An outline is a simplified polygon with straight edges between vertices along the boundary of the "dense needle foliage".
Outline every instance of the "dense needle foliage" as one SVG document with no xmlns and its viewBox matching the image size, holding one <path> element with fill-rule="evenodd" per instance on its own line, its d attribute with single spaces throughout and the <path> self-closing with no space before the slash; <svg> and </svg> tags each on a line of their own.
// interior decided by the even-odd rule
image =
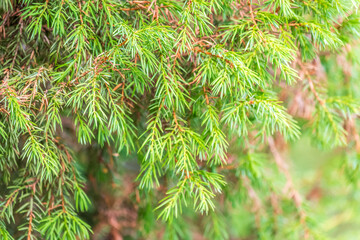
<svg viewBox="0 0 360 240">
<path fill-rule="evenodd" d="M 357 153 L 360 149 L 360 140 L 356 130 L 360 104 L 357 99 L 360 94 L 345 63 L 354 61 L 346 57 L 360 35 L 360 16 L 357 12 L 360 1 L 356 0 L 152 0 L 0 0 L 0 239 L 121 239 L 126 235 L 135 239 L 195 239 L 191 232 L 194 226 L 203 226 L 201 234 L 210 239 L 225 239 L 236 237 L 236 227 L 249 226 L 248 239 L 317 239 L 324 238 L 301 195 L 296 189 L 282 150 L 286 148 L 285 142 L 296 142 L 302 133 L 310 133 L 313 145 L 323 149 L 337 149 L 348 156 L 341 168 L 351 183 L 356 184 L 359 165 Z M 227 226 L 229 218 L 243 218 L 236 226 Z M 247 206 L 251 214 L 237 210 L 239 206 Z M 335 65 L 331 56 L 345 56 Z M 103 202 L 112 207 L 105 211 Z M 334 79 L 328 84 L 325 79 Z"/>
</svg>

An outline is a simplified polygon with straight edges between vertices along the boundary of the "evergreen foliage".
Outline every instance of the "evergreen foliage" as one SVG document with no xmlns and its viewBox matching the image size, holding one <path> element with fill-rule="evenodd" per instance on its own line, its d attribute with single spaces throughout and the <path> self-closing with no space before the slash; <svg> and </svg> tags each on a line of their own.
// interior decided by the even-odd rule
<svg viewBox="0 0 360 240">
<path fill-rule="evenodd" d="M 231 213 L 230 206 L 251 204 L 254 231 L 251 239 L 323 239 L 322 235 L 301 195 L 296 189 L 280 148 L 282 139 L 295 142 L 302 133 L 310 132 L 314 145 L 326 149 L 338 148 L 348 156 L 342 166 L 348 181 L 358 185 L 360 142 L 356 130 L 360 105 L 357 84 L 346 79 L 351 73 L 333 80 L 331 72 L 340 67 L 331 65 L 331 56 L 339 55 L 356 44 L 356 39 L 360 37 L 360 16 L 357 11 L 360 0 L 238 0 L 137 0 L 131 1 L 109 0 L 0 0 L 0 178 L 0 239 L 89 239 L 95 232 L 87 212 L 101 211 L 95 192 L 110 185 L 117 187 L 127 185 L 123 177 L 129 167 L 123 163 L 134 158 L 138 164 L 137 175 L 131 179 L 138 187 L 113 193 L 112 198 L 128 195 L 135 199 L 140 228 L 136 239 L 156 239 L 155 233 L 160 222 L 165 225 L 164 239 L 191 239 L 191 227 L 184 217 L 193 218 L 204 215 L 204 235 L 209 239 L 227 239 L 235 233 L 227 229 L 226 217 L 235 218 L 240 213 Z M 320 75 L 321 69 L 328 74 L 329 84 Z M 98 189 L 89 187 L 89 182 L 98 182 Z M 94 234 L 94 239 L 107 239 L 104 235 Z"/>
</svg>

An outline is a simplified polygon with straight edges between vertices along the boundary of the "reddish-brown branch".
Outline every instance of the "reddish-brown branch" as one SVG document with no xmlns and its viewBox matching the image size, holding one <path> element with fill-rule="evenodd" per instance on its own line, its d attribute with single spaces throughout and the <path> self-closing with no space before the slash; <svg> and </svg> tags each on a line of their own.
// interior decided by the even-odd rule
<svg viewBox="0 0 360 240">
<path fill-rule="evenodd" d="M 33 191 L 34 194 L 36 190 L 36 185 L 38 181 L 38 179 L 36 179 L 34 183 L 27 185 L 25 187 L 18 189 L 17 189 L 13 192 L 12 192 L 10 197 L 7 201 L 4 207 L 4 208 L 8 207 L 8 206 L 12 201 L 15 194 L 21 190 L 28 188 L 31 188 Z"/>
<path fill-rule="evenodd" d="M 260 228 L 260 223 L 261 219 L 260 218 L 262 214 L 261 212 L 262 206 L 261 200 L 253 188 L 250 183 L 250 181 L 247 176 L 244 175 L 240 178 L 242 179 L 242 183 L 246 190 L 247 190 L 249 198 L 252 200 L 253 207 L 252 205 L 252 210 L 255 214 L 256 222 L 257 227 Z"/>
<path fill-rule="evenodd" d="M 78 0 L 79 14 L 80 19 L 82 26 L 84 24 L 82 15 L 82 11 L 81 4 L 80 0 Z"/>
<path fill-rule="evenodd" d="M 173 117 L 176 125 L 175 128 L 179 128 L 180 130 L 179 125 L 176 114 L 175 110 L 173 110 Z"/>
<path fill-rule="evenodd" d="M 164 96 L 159 107 L 158 111 L 160 111 L 164 104 L 165 100 L 165 97 L 167 96 Z"/>
<path fill-rule="evenodd" d="M 32 236 L 32 224 L 34 216 L 33 211 L 33 207 L 34 195 L 36 191 L 36 185 L 38 181 L 37 179 L 33 184 L 29 185 L 32 188 L 33 192 L 30 196 L 30 201 L 29 218 L 28 231 L 27 240 L 31 240 L 32 239 L 31 234 Z"/>
<path fill-rule="evenodd" d="M 250 15 L 253 22 L 256 27 L 257 25 L 253 11 L 251 2 L 252 1 L 248 0 L 248 3 Z"/>
<path fill-rule="evenodd" d="M 196 48 L 193 48 L 193 51 L 197 53 L 199 52 L 207 55 L 210 56 L 218 58 L 226 62 L 231 65 L 232 68 L 234 66 L 232 62 L 227 59 L 224 58 L 224 57 L 210 53 L 210 52 L 203 50 L 198 47 L 194 47 Z"/>
<path fill-rule="evenodd" d="M 203 86 L 203 90 L 204 92 L 207 105 L 209 105 L 209 99 L 206 91 L 205 86 Z"/>
<path fill-rule="evenodd" d="M 325 107 L 325 101 L 322 99 L 321 99 L 314 86 L 314 84 L 312 80 L 310 75 L 308 74 L 306 74 L 309 85 L 311 91 L 314 95 L 316 99 L 320 104 L 321 105 L 324 107 Z"/>
<path fill-rule="evenodd" d="M 32 227 L 33 215 L 33 211 L 31 210 L 29 214 L 29 220 L 28 233 L 27 240 L 31 240 Z"/>
<path fill-rule="evenodd" d="M 120 8 L 120 10 L 125 11 L 131 11 L 143 9 L 146 9 L 146 7 L 142 6 L 137 6 L 139 7 L 129 8 Z"/>
<path fill-rule="evenodd" d="M 288 165 L 283 158 L 279 152 L 272 137 L 268 137 L 268 143 L 270 150 L 274 157 L 275 162 L 279 169 L 285 176 L 287 182 L 284 188 L 284 191 L 287 191 L 292 199 L 299 212 L 301 225 L 302 223 L 305 231 L 304 235 L 304 239 L 308 239 L 309 231 L 305 221 L 306 219 L 306 214 L 302 208 L 302 201 L 300 193 L 296 190 L 293 183 L 292 178 L 290 174 Z"/>
<path fill-rule="evenodd" d="M 122 92 L 121 103 L 125 102 L 124 101 L 125 93 L 124 89 L 125 91 L 125 80 L 124 78 L 122 85 Z"/>
<path fill-rule="evenodd" d="M 321 98 L 315 88 L 315 85 L 312 79 L 308 69 L 307 68 L 301 61 L 298 61 L 298 63 L 300 67 L 302 72 L 303 72 L 304 76 L 307 80 L 311 91 L 315 97 L 315 98 L 319 103 L 322 107 L 326 107 L 325 101 Z"/>
<path fill-rule="evenodd" d="M 62 211 L 65 213 L 66 212 L 65 203 L 63 192 L 62 189 L 60 193 L 61 197 L 61 201 Z"/>
</svg>

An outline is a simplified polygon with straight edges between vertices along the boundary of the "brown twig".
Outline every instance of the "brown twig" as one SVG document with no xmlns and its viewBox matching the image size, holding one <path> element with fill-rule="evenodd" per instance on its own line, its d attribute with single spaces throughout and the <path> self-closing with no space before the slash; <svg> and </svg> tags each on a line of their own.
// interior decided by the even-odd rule
<svg viewBox="0 0 360 240">
<path fill-rule="evenodd" d="M 209 105 L 209 100 L 208 96 L 206 92 L 205 86 L 203 86 L 203 90 L 204 92 L 207 105 Z"/>
<path fill-rule="evenodd" d="M 211 53 L 207 51 L 203 50 L 198 47 L 194 47 L 196 48 L 193 48 L 193 51 L 197 53 L 199 52 L 205 54 L 209 56 L 215 57 L 223 60 L 229 64 L 232 66 L 230 67 L 234 67 L 233 63 L 227 59 L 224 58 L 224 57 L 214 54 Z"/>
<path fill-rule="evenodd" d="M 246 176 L 244 175 L 240 178 L 242 179 L 242 183 L 246 190 L 247 190 L 249 198 L 252 200 L 252 204 L 253 204 L 252 208 L 252 212 L 256 213 L 255 214 L 256 222 L 257 227 L 260 228 L 260 223 L 261 219 L 262 212 L 261 214 L 262 205 L 261 201 L 259 197 L 251 185 L 250 182 L 249 178 Z"/>
<path fill-rule="evenodd" d="M 309 231 L 305 221 L 306 219 L 306 214 L 302 208 L 302 201 L 300 193 L 295 189 L 292 178 L 289 171 L 289 167 L 279 152 L 272 137 L 268 137 L 268 143 L 270 150 L 273 155 L 275 162 L 279 169 L 284 175 L 286 179 L 286 184 L 283 191 L 287 191 L 292 199 L 299 212 L 300 218 L 300 223 L 303 224 L 305 232 L 304 237 L 304 239 L 308 239 Z"/>
</svg>

